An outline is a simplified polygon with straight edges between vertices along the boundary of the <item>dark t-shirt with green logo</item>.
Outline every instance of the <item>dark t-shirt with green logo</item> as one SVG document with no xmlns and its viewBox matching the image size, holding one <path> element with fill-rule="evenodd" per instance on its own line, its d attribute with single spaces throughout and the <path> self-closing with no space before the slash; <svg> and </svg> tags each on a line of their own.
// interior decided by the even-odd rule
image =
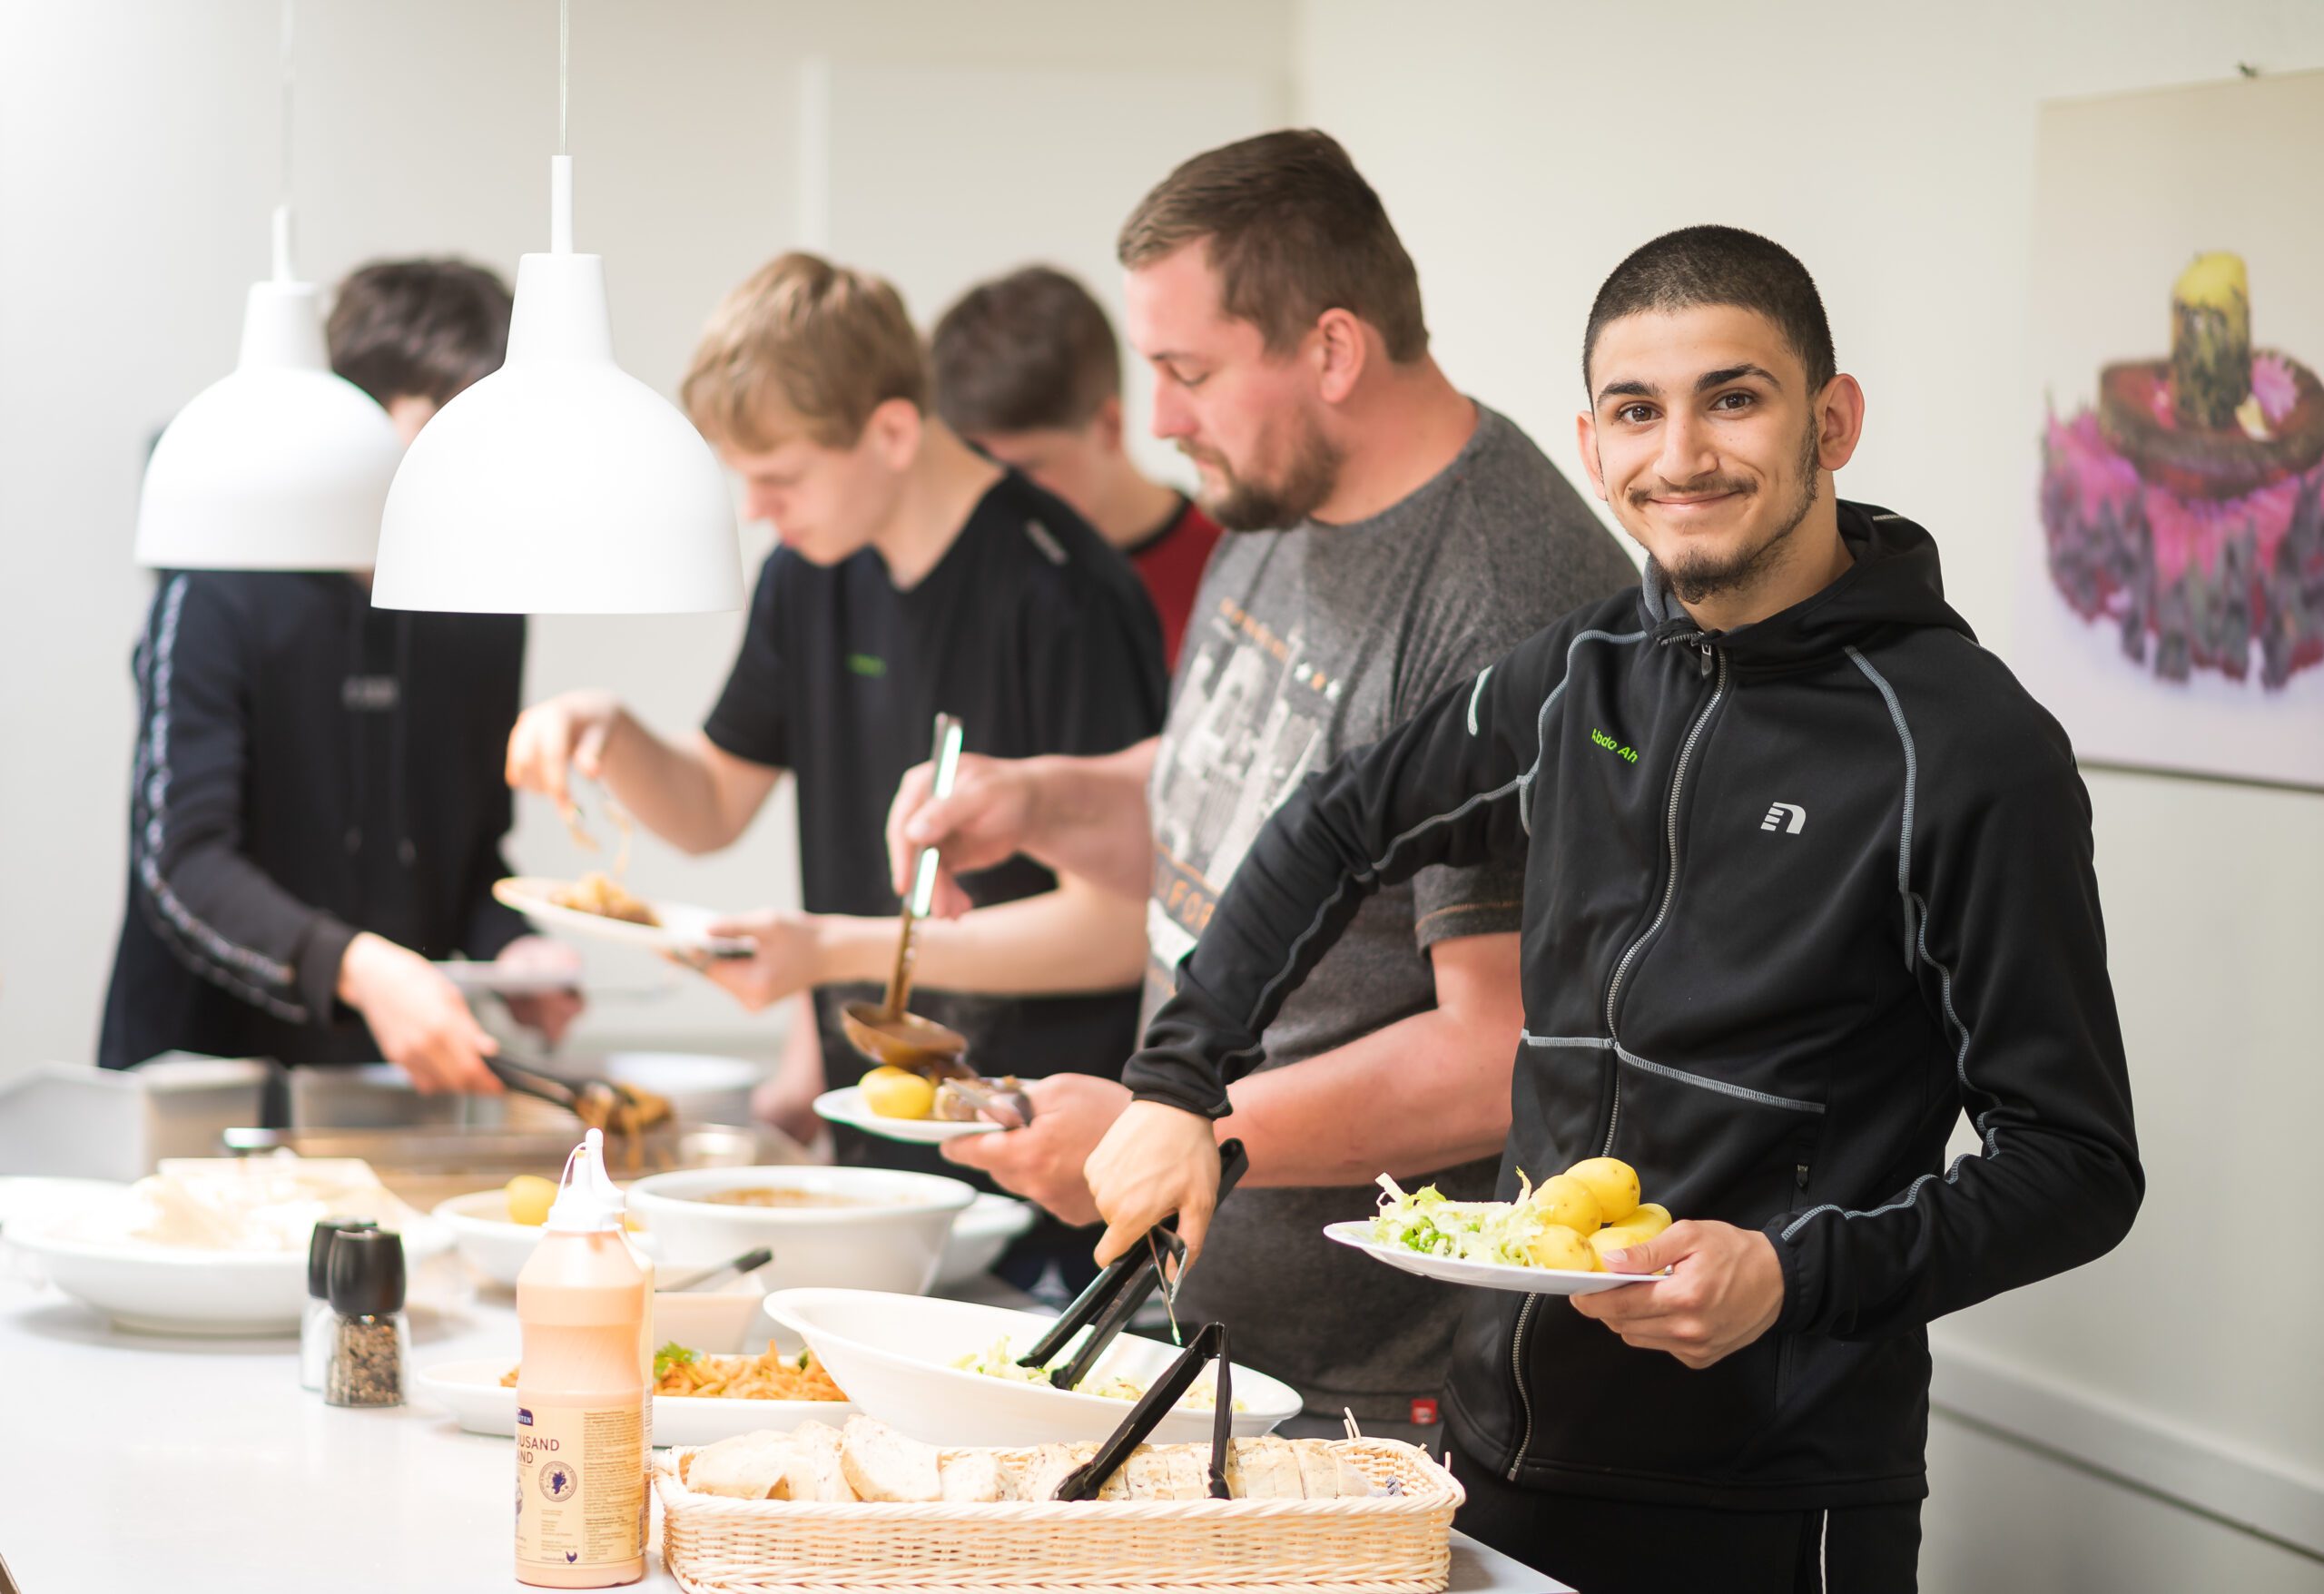
<svg viewBox="0 0 2324 1594">
<path fill-rule="evenodd" d="M 1001 757 L 1111 753 L 1157 732 L 1167 694 L 1158 622 L 1131 566 L 1063 503 L 1011 472 L 986 494 L 938 565 L 912 590 L 898 590 L 879 555 L 868 549 L 828 568 L 780 546 L 764 562 L 739 656 L 704 730 L 719 748 L 756 763 L 792 771 L 797 783 L 803 904 L 811 911 L 874 916 L 898 912 L 884 846 L 884 820 L 902 774 L 928 756 L 934 714 L 948 711 L 962 719 L 966 751 Z M 1138 995 L 1134 987 L 1112 994 L 1012 999 L 916 989 L 912 1009 L 963 1032 L 986 1073 L 1034 1076 L 1068 1070 L 1116 1076 L 1135 1045 Z M 853 1083 L 863 1068 L 838 1028 L 841 1007 L 878 989 L 838 985 L 814 993 L 827 1073 L 833 1086 Z M 962 880 L 978 906 L 1035 896 L 1055 884 L 1050 873 L 1020 858 Z M 841 1146 L 843 1159 L 959 1171 L 916 1149 L 851 1136 Z"/>
</svg>

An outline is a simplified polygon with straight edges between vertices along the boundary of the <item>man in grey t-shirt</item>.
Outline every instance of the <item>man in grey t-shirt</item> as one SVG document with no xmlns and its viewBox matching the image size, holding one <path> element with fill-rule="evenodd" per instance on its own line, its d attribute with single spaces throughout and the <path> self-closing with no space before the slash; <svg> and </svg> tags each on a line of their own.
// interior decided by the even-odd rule
<svg viewBox="0 0 2324 1594">
<path fill-rule="evenodd" d="M 1166 992 L 1254 833 L 1305 772 L 1379 736 L 1566 610 L 1635 584 L 1635 569 L 1573 491 L 1514 426 L 1459 393 L 1428 355 L 1416 276 L 1374 193 L 1327 136 L 1286 131 L 1212 151 L 1184 164 L 1143 201 L 1121 235 L 1131 339 L 1156 369 L 1155 425 L 1201 468 L 1205 505 L 1226 528 L 1189 621 L 1172 712 L 1162 737 L 1108 759 L 964 760 L 954 795 L 931 802 L 925 770 L 908 777 L 890 819 L 891 852 L 901 875 L 917 846 L 940 841 L 949 868 L 971 871 L 1026 851 L 1060 874 L 1059 893 L 923 928 L 918 980 L 1018 992 L 1070 989 L 1128 955 L 1146 964 L 1150 1002 Z M 1222 1208 L 1179 1299 L 1180 1316 L 1227 1322 L 1238 1360 L 1292 1382 L 1319 1418 L 1349 1407 L 1376 1432 L 1408 1422 L 1442 1385 L 1460 1294 L 1377 1265 L 1322 1238 L 1324 1223 L 1366 1214 L 1381 1171 L 1489 1196 L 1509 1119 L 1508 1079 L 1518 1038 L 1518 877 L 1510 871 L 1438 870 L 1373 900 L 1265 1038 L 1266 1067 L 1237 1083 L 1221 1132 L 1243 1139 L 1253 1159 L 1242 1190 Z M 1066 1074 L 1034 1082 L 1030 1128 L 950 1142 L 945 1151 L 1076 1222 L 1094 1219 L 1081 1165 L 1129 1098 L 1116 1081 Z M 1120 938 L 1095 896 L 1143 901 L 1145 933 Z M 1450 1171 L 1433 1162 L 1449 1143 L 1482 1160 Z M 939 911 L 965 906 L 948 885 Z"/>
<path fill-rule="evenodd" d="M 1439 690 L 1462 685 L 1550 618 L 1635 582 L 1634 569 L 1565 481 L 1524 435 L 1500 415 L 1477 405 L 1474 430 L 1450 464 L 1414 491 L 1360 522 L 1231 536 L 1216 551 L 1190 618 L 1185 655 L 1148 787 L 1155 866 L 1147 910 L 1147 1015 L 1172 992 L 1177 969 L 1257 830 L 1307 772 L 1398 726 Z M 1190 1322 L 1216 1316 L 1231 1324 L 1237 1359 L 1295 1382 L 1315 1410 L 1403 1422 L 1413 1399 L 1433 1397 L 1456 1312 L 1455 1293 L 1323 1241 L 1323 1225 L 1369 1212 L 1376 1189 L 1338 1186 L 1248 1189 L 1221 1208 L 1177 1304 Z M 1436 868 L 1374 896 L 1265 1036 L 1268 1069 L 1343 1048 L 1438 1004 L 1433 948 L 1516 931 L 1522 888 L 1516 870 Z M 1492 1199 L 1498 1155 L 1423 1175 L 1460 1199 Z"/>
</svg>

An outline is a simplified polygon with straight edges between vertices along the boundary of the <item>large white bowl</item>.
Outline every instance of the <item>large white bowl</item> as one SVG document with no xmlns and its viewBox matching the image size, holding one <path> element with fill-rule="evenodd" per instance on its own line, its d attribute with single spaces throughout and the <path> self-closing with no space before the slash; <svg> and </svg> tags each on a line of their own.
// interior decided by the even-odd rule
<svg viewBox="0 0 2324 1594">
<path fill-rule="evenodd" d="M 150 1333 L 200 1335 L 275 1335 L 297 1333 L 308 1298 L 306 1252 L 229 1252 L 164 1246 L 132 1240 L 94 1240 L 69 1235 L 63 1224 L 45 1224 L 19 1234 L 13 1226 L 8 1239 L 36 1259 L 50 1282 L 122 1327 Z M 441 1225 L 422 1217 L 400 1229 L 409 1271 L 451 1248 L 453 1237 Z"/>
<path fill-rule="evenodd" d="M 770 1294 L 764 1306 L 769 1316 L 802 1337 L 859 1409 L 923 1441 L 939 1445 L 1015 1447 L 1107 1438 L 1129 1413 L 1130 1402 L 960 1371 L 949 1363 L 1006 1339 L 1021 1353 L 1052 1322 L 1040 1314 L 951 1300 L 843 1289 L 791 1289 Z M 1237 1364 L 1232 1368 L 1233 1433 L 1243 1438 L 1263 1435 L 1302 1408 L 1298 1392 L 1281 1382 Z M 1098 1373 L 1120 1373 L 1150 1384 L 1177 1356 L 1176 1346 L 1123 1333 L 1099 1362 Z M 1183 1405 L 1166 1414 L 1149 1437 L 1151 1442 L 1208 1441 L 1214 1412 Z"/>
<path fill-rule="evenodd" d="M 758 1274 L 771 1290 L 822 1284 L 916 1294 L 931 1287 L 956 1215 L 971 1205 L 977 1192 L 964 1182 L 935 1176 L 873 1168 L 789 1166 L 685 1170 L 651 1176 L 630 1186 L 629 1209 L 644 1220 L 658 1244 L 663 1264 L 673 1269 L 716 1264 L 759 1245 L 773 1250 L 773 1261 Z M 720 1191 L 769 1186 L 842 1196 L 861 1205 L 786 1208 L 717 1205 L 701 1198 Z"/>
<path fill-rule="evenodd" d="M 518 1224 L 507 1215 L 507 1194 L 503 1187 L 448 1198 L 430 1209 L 429 1215 L 453 1235 L 463 1257 L 488 1279 L 510 1289 L 545 1232 L 541 1225 Z M 651 1257 L 659 1255 L 657 1245 L 649 1234 L 635 1229 L 629 1236 L 637 1248 Z"/>
<path fill-rule="evenodd" d="M 940 1289 L 965 1284 L 989 1271 L 1011 1241 L 1032 1228 L 1037 1211 L 1029 1203 L 997 1194 L 984 1193 L 956 1216 L 941 1258 L 933 1288 Z"/>
</svg>

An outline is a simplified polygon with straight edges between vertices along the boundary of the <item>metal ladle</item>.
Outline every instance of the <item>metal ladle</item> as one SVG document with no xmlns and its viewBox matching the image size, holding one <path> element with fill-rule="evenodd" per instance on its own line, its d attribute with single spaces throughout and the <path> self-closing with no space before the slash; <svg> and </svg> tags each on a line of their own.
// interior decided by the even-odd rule
<svg viewBox="0 0 2324 1594">
<path fill-rule="evenodd" d="M 905 1011 L 913 958 L 916 923 L 931 911 L 939 861 L 939 849 L 931 844 L 917 853 L 913 881 L 902 902 L 897 952 L 883 1002 L 852 1001 L 842 1009 L 843 1033 L 859 1052 L 875 1062 L 943 1077 L 949 1074 L 973 1075 L 961 1060 L 968 1040 L 949 1028 Z M 961 748 L 962 728 L 957 717 L 941 713 L 936 717 L 931 761 L 934 764 L 933 796 L 940 801 L 950 794 Z"/>
</svg>

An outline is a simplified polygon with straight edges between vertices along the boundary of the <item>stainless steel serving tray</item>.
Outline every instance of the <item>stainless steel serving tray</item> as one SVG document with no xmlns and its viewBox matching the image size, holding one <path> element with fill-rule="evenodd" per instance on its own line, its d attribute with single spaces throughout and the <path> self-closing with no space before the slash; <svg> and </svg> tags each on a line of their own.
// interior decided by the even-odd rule
<svg viewBox="0 0 2324 1594">
<path fill-rule="evenodd" d="M 518 1173 L 557 1177 L 581 1131 L 576 1126 L 521 1127 L 446 1125 L 381 1127 L 281 1129 L 227 1128 L 222 1136 L 222 1147 L 231 1155 L 253 1155 L 285 1149 L 310 1157 L 357 1157 L 369 1162 L 389 1189 L 422 1209 L 449 1196 L 505 1183 Z M 683 1168 L 794 1165 L 812 1160 L 803 1147 L 770 1127 L 686 1124 L 665 1127 L 640 1135 L 635 1160 L 617 1138 L 607 1145 L 607 1168 L 616 1179 Z"/>
</svg>

